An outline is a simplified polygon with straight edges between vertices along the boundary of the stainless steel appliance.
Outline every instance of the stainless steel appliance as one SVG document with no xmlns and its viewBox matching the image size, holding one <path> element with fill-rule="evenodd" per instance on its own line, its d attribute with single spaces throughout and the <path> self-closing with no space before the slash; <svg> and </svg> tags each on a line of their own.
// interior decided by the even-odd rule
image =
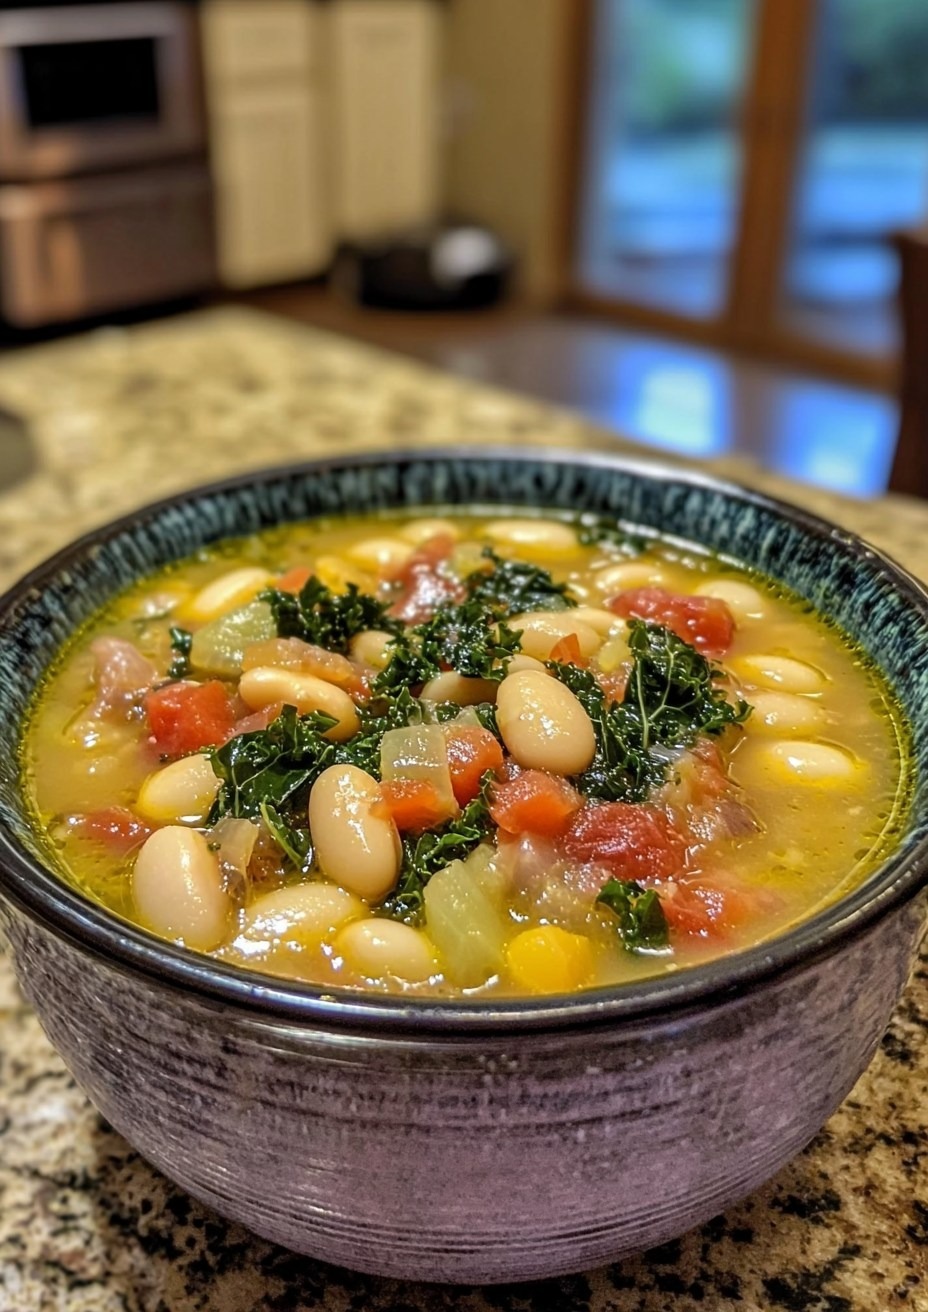
<svg viewBox="0 0 928 1312">
<path fill-rule="evenodd" d="M 0 12 L 0 317 L 17 327 L 35 326 L 199 291 L 214 279 L 213 226 L 195 17 L 188 5 L 165 0 L 151 2 L 31 8 Z"/>
</svg>

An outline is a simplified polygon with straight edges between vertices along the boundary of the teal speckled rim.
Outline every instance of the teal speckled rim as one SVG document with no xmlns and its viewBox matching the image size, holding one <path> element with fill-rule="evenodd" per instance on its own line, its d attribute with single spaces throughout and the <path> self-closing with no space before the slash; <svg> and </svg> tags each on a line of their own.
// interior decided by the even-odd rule
<svg viewBox="0 0 928 1312">
<path fill-rule="evenodd" d="M 127 969 L 226 1003 L 323 1027 L 403 1035 L 552 1028 L 642 1018 L 730 997 L 833 952 L 917 893 L 928 880 L 928 592 L 899 566 L 857 537 L 798 508 L 714 478 L 644 461 L 536 450 L 491 449 L 377 453 L 261 471 L 186 492 L 134 512 L 83 537 L 34 570 L 0 601 L 0 893 L 53 932 Z M 563 997 L 478 1002 L 410 999 L 319 988 L 247 972 L 156 939 L 84 898 L 47 869 L 25 812 L 15 765 L 19 725 L 37 681 L 73 629 L 134 578 L 213 541 L 303 517 L 445 504 L 526 506 L 596 513 L 701 544 L 783 582 L 854 637 L 882 669 L 909 716 L 915 742 L 916 786 L 909 822 L 894 853 L 858 889 L 777 939 L 671 976 Z"/>
</svg>

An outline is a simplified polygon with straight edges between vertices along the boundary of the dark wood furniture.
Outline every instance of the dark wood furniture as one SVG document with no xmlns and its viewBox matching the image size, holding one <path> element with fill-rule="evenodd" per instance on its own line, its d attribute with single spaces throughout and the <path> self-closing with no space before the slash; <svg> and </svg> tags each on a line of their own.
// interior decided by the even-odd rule
<svg viewBox="0 0 928 1312">
<path fill-rule="evenodd" d="M 898 233 L 893 241 L 901 260 L 900 303 L 902 335 L 902 355 L 900 365 L 900 430 L 890 481 L 890 490 L 928 497 L 928 231 Z"/>
</svg>

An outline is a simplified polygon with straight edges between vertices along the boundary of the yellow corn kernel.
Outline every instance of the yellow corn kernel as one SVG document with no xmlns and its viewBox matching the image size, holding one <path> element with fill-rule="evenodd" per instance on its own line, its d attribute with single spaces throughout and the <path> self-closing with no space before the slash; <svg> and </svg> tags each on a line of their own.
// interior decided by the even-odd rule
<svg viewBox="0 0 928 1312">
<path fill-rule="evenodd" d="M 511 940 L 505 953 L 510 977 L 514 984 L 532 993 L 558 993 L 574 991 L 590 982 L 593 968 L 589 939 L 553 925 L 545 925 L 522 931 Z"/>
</svg>

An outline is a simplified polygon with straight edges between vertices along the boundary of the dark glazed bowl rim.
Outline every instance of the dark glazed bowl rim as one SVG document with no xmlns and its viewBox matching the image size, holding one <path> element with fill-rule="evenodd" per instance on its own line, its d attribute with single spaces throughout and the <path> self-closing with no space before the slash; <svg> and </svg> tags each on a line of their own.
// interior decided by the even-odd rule
<svg viewBox="0 0 928 1312">
<path fill-rule="evenodd" d="M 856 889 L 775 939 L 702 965 L 628 985 L 547 998 L 457 1001 L 364 994 L 345 989 L 325 989 L 247 971 L 155 938 L 80 895 L 21 846 L 4 828 L 0 828 L 0 893 L 39 924 L 118 967 L 213 1002 L 242 1008 L 254 1016 L 364 1035 L 412 1039 L 438 1035 L 495 1034 L 578 1028 L 605 1022 L 629 1023 L 722 1003 L 830 955 L 916 895 L 928 881 L 928 836 L 909 852 L 893 854 Z M 573 453 L 547 448 L 490 446 L 392 451 L 288 463 L 200 485 L 153 502 L 90 531 L 39 564 L 0 597 L 0 629 L 17 606 L 73 564 L 116 537 L 157 519 L 165 511 L 191 501 L 327 471 L 413 462 L 488 461 L 531 462 L 624 472 L 633 477 L 706 490 L 785 519 L 821 543 L 835 545 L 857 562 L 875 564 L 928 626 L 928 591 L 891 558 L 853 534 L 801 508 L 712 475 L 655 461 L 599 453 Z"/>
</svg>

